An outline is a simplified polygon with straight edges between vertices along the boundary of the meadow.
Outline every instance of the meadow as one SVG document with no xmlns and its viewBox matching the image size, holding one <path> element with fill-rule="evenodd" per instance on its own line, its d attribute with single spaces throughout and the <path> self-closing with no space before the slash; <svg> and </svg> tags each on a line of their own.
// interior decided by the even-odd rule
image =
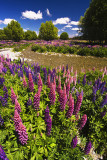
<svg viewBox="0 0 107 160">
<path fill-rule="evenodd" d="M 107 124 L 107 71 L 106 67 L 99 70 L 94 69 L 86 72 L 85 73 L 83 69 L 78 75 L 76 70 L 75 73 L 73 67 L 69 68 L 69 66 L 61 66 L 54 68 L 44 67 L 37 64 L 28 64 L 25 60 L 21 61 L 21 59 L 12 61 L 9 57 L 6 58 L 0 55 L 0 145 L 0 154 L 1 158 L 12 160 L 16 159 L 29 160 L 27 159 L 33 160 L 35 159 L 40 160 L 49 159 L 47 160 L 58 159 L 63 160 L 67 159 L 71 159 L 78 160 L 86 158 L 89 160 L 95 159 L 93 158 L 92 149 L 100 158 L 101 154 L 105 160 L 107 157 L 107 136 L 106 132 Z"/>
</svg>

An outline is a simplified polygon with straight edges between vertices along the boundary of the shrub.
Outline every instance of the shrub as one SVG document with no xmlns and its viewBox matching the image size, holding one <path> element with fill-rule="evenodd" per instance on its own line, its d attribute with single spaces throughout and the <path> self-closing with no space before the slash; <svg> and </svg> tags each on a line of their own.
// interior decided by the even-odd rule
<svg viewBox="0 0 107 160">
<path fill-rule="evenodd" d="M 60 39 L 65 40 L 69 39 L 68 33 L 67 32 L 63 32 L 62 34 L 61 32 Z"/>
</svg>

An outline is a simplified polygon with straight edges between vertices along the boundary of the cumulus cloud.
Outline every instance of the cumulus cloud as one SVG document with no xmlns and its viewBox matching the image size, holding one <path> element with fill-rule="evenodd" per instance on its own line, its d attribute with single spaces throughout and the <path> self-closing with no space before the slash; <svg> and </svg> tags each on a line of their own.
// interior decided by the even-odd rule
<svg viewBox="0 0 107 160">
<path fill-rule="evenodd" d="M 65 28 L 69 28 L 73 27 L 69 24 L 65 26 L 63 27 Z"/>
<path fill-rule="evenodd" d="M 0 24 L 4 21 L 0 20 Z"/>
<path fill-rule="evenodd" d="M 54 21 L 53 22 L 54 25 L 61 24 L 68 24 L 70 22 L 70 18 L 66 17 L 62 18 L 59 18 Z"/>
<path fill-rule="evenodd" d="M 71 28 L 71 30 L 75 30 L 76 31 L 81 29 L 78 28 Z"/>
<path fill-rule="evenodd" d="M 79 33 L 75 34 L 69 35 L 69 38 L 72 38 L 80 35 L 77 34 Z"/>
<path fill-rule="evenodd" d="M 48 16 L 52 16 L 50 13 L 49 9 L 46 9 L 46 12 Z"/>
<path fill-rule="evenodd" d="M 33 11 L 27 11 L 27 10 L 24 12 L 22 12 L 22 19 L 26 19 L 26 18 L 35 20 L 40 19 L 44 18 L 42 16 L 42 12 L 40 12 L 40 10 L 36 13 Z"/>
<path fill-rule="evenodd" d="M 3 20 L 0 20 L 0 24 L 5 24 L 5 25 L 9 24 L 12 20 L 17 21 L 14 19 L 6 18 L 2 21 Z"/>
<path fill-rule="evenodd" d="M 24 29 L 23 28 L 24 32 L 25 32 L 30 29 L 28 28 Z"/>
<path fill-rule="evenodd" d="M 79 21 L 72 21 L 68 24 L 76 25 L 79 25 Z"/>
</svg>

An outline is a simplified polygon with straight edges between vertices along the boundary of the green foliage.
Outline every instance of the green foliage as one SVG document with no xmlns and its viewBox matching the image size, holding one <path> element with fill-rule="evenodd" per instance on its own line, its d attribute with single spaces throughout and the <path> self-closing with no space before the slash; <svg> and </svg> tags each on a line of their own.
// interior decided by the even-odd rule
<svg viewBox="0 0 107 160">
<path fill-rule="evenodd" d="M 32 44 L 29 43 L 25 44 L 20 44 L 13 48 L 14 53 L 15 52 L 19 52 L 31 45 Z"/>
<path fill-rule="evenodd" d="M 24 38 L 24 34 L 23 27 L 22 29 L 20 23 L 17 22 L 19 21 L 15 21 L 13 20 L 6 26 L 8 27 L 4 27 L 4 32 L 8 40 L 13 40 L 17 42 Z"/>
<path fill-rule="evenodd" d="M 48 51 L 46 52 L 51 52 L 62 53 L 67 54 L 67 53 L 80 55 L 83 56 L 90 56 L 103 57 L 107 57 L 107 48 L 105 47 L 101 47 L 97 48 L 96 46 L 96 48 L 92 47 L 94 48 L 84 47 L 83 48 L 78 46 L 79 47 L 62 46 L 44 45 L 45 46 L 41 45 L 43 46 L 39 45 L 33 45 L 31 49 L 32 51 L 36 52 L 40 52 L 40 53 L 44 52 Z"/>
<path fill-rule="evenodd" d="M 52 21 L 46 21 L 46 23 L 41 23 L 41 25 L 39 31 L 39 39 L 48 40 L 46 41 L 51 40 L 57 39 L 58 35 L 58 29 L 53 25 Z"/>
<path fill-rule="evenodd" d="M 106 19 L 107 15 L 107 1 L 105 0 L 92 0 L 89 7 L 84 14 L 84 17 L 81 17 L 80 20 L 80 26 L 82 29 L 83 37 L 85 38 L 93 41 L 98 40 L 101 42 L 103 42 L 104 39 L 106 43 L 107 41 L 107 17 Z"/>
<path fill-rule="evenodd" d="M 37 35 L 36 32 L 28 30 L 25 32 L 25 38 L 23 39 L 28 40 L 36 40 L 37 39 Z"/>
<path fill-rule="evenodd" d="M 62 32 L 60 36 L 60 39 L 65 40 L 69 39 L 68 33 L 66 32 Z"/>
<path fill-rule="evenodd" d="M 100 105 L 106 93 L 101 94 L 99 89 L 96 94 L 96 100 L 94 104 L 92 101 L 92 96 L 93 87 L 95 80 L 100 77 L 102 82 L 107 82 L 107 76 L 106 74 L 102 79 L 102 72 L 96 71 L 91 71 L 86 73 L 86 85 L 83 85 L 83 81 L 84 73 L 80 73 L 77 77 L 77 79 L 80 79 L 80 83 L 75 84 L 75 90 L 71 91 L 74 86 L 71 82 L 70 88 L 70 92 L 72 91 L 72 95 L 74 99 L 75 104 L 77 100 L 77 92 L 81 92 L 83 89 L 83 99 L 79 114 L 79 119 L 76 118 L 75 115 L 72 115 L 71 118 L 67 118 L 66 115 L 68 108 L 68 103 L 67 103 L 64 111 L 62 113 L 59 109 L 59 105 L 60 105 L 58 100 L 59 96 L 56 89 L 56 99 L 54 105 L 50 105 L 49 95 L 50 89 L 44 83 L 44 78 L 43 67 L 40 67 L 40 74 L 42 79 L 43 85 L 40 97 L 40 104 L 39 106 L 40 108 L 37 112 L 34 108 L 33 104 L 27 107 L 27 102 L 30 97 L 33 103 L 35 93 L 37 93 L 38 87 L 37 83 L 34 80 L 34 92 L 30 92 L 28 86 L 24 89 L 22 78 L 18 76 L 18 72 L 21 69 L 22 70 L 28 85 L 28 78 L 26 77 L 26 73 L 24 69 L 26 67 L 28 67 L 28 63 L 22 63 L 18 60 L 15 60 L 14 62 L 19 67 L 17 71 L 15 71 L 15 75 L 12 75 L 8 66 L 5 62 L 4 65 L 7 69 L 6 74 L 0 73 L 0 77 L 4 77 L 5 81 L 4 84 L 7 87 L 9 96 L 8 99 L 8 106 L 3 106 L 0 100 L 0 112 L 2 117 L 4 121 L 4 125 L 1 127 L 0 125 L 0 143 L 3 147 L 8 159 L 13 160 L 36 160 L 42 160 L 46 159 L 51 160 L 66 160 L 64 159 L 71 160 L 69 159 L 78 160 L 82 160 L 85 158 L 92 160 L 91 155 L 84 155 L 84 148 L 88 140 L 91 140 L 94 147 L 97 152 L 103 155 L 106 154 L 107 146 L 107 136 L 106 132 L 107 124 L 107 114 L 102 118 L 100 114 L 102 111 L 106 110 L 107 104 L 102 109 Z M 23 123 L 26 128 L 28 135 L 28 140 L 26 145 L 21 145 L 18 140 L 14 125 L 14 114 L 15 106 L 12 102 L 11 97 L 11 87 L 12 87 L 16 95 L 22 111 L 20 114 Z M 46 127 L 44 115 L 47 104 L 49 107 L 50 115 L 52 119 L 52 128 L 50 136 L 46 136 Z M 87 123 L 81 131 L 78 128 L 78 123 L 83 114 L 86 114 L 88 119 Z M 71 142 L 76 134 L 81 141 L 74 149 L 71 146 Z M 65 73 L 65 77 L 63 77 L 63 72 L 57 70 L 56 76 L 61 75 L 61 86 L 63 87 L 66 79 L 67 73 Z M 0 96 L 4 96 L 3 85 L 0 85 Z M 35 67 L 30 65 L 29 66 L 29 69 L 35 73 Z M 92 81 L 92 85 L 88 85 L 87 82 Z M 58 85 L 58 81 L 56 78 L 56 88 Z M 73 76 L 73 73 L 70 73 L 70 76 Z M 47 72 L 50 70 L 47 68 Z M 105 87 L 107 87 L 107 83 L 106 83 Z M 38 46 L 36 46 L 38 51 Z M 9 64 L 12 65 L 13 62 Z"/>
<path fill-rule="evenodd" d="M 0 29 L 0 40 L 6 40 L 7 38 L 4 32 L 4 30 Z"/>
</svg>

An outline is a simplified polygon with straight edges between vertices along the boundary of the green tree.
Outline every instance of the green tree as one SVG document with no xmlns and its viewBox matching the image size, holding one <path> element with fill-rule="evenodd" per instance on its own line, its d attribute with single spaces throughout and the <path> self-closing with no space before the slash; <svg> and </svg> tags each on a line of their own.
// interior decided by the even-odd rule
<svg viewBox="0 0 107 160">
<path fill-rule="evenodd" d="M 107 0 L 92 0 L 89 7 L 84 14 L 84 17 L 81 17 L 80 20 L 80 27 L 82 28 L 81 32 L 83 33 L 83 37 L 86 39 L 93 40 L 91 41 L 99 40 L 101 43 L 103 40 L 107 41 Z"/>
<path fill-rule="evenodd" d="M 62 32 L 60 36 L 60 39 L 65 40 L 69 39 L 68 33 L 66 32 Z"/>
<path fill-rule="evenodd" d="M 37 35 L 36 32 L 28 30 L 25 32 L 25 39 L 28 40 L 36 40 L 37 39 Z"/>
<path fill-rule="evenodd" d="M 10 40 L 19 41 L 24 38 L 24 32 L 22 27 L 21 29 L 21 26 L 19 22 L 17 21 L 12 20 L 4 29 L 4 33 L 6 34 L 8 40 Z"/>
<path fill-rule="evenodd" d="M 7 38 L 4 32 L 4 30 L 0 29 L 0 40 L 6 40 Z"/>
<path fill-rule="evenodd" d="M 53 40 L 58 38 L 58 29 L 53 25 L 52 21 L 46 21 L 46 23 L 41 23 L 41 25 L 39 31 L 39 39 L 48 40 L 46 41 L 50 40 Z"/>
</svg>

